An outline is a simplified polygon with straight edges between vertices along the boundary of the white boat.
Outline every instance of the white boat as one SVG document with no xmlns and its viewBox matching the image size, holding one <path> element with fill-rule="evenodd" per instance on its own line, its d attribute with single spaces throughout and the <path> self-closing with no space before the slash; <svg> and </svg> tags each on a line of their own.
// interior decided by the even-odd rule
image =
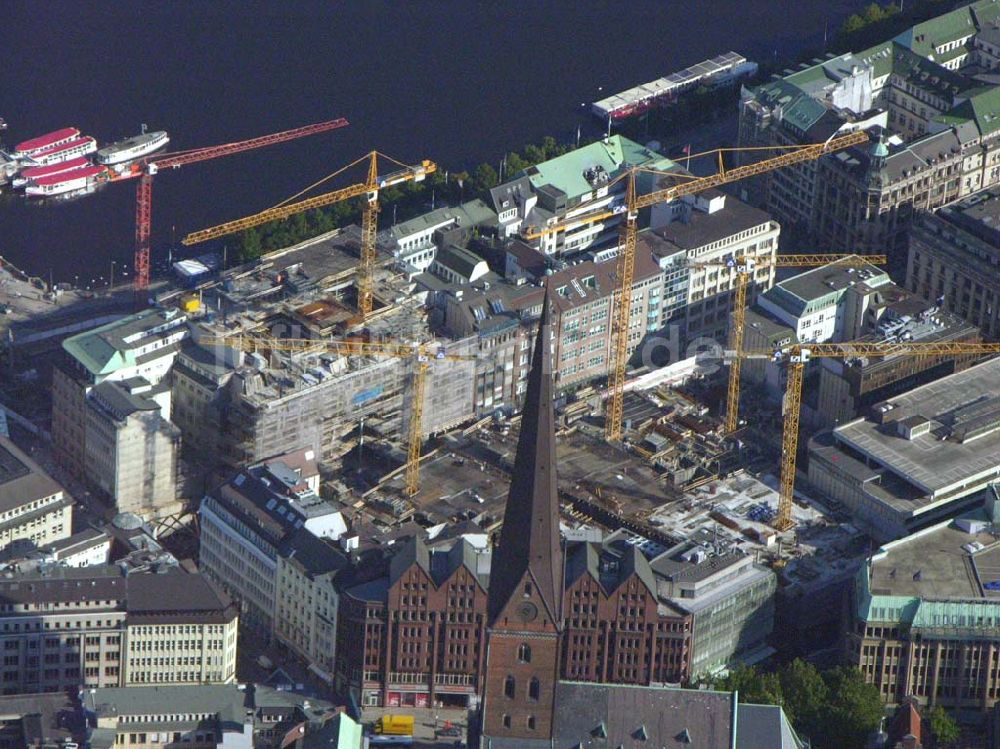
<svg viewBox="0 0 1000 749">
<path fill-rule="evenodd" d="M 91 165 L 88 157 L 82 156 L 67 161 L 51 165 L 26 168 L 13 178 L 12 182 L 13 188 L 20 188 L 26 186 L 31 180 L 57 175 L 75 169 Z"/>
<path fill-rule="evenodd" d="M 156 131 L 148 133 L 143 133 L 109 145 L 97 151 L 96 161 L 101 164 L 110 165 L 132 161 L 152 153 L 164 147 L 169 141 L 168 133 L 164 131 Z"/>
<path fill-rule="evenodd" d="M 36 165 L 43 166 L 59 163 L 94 153 L 97 149 L 96 140 L 88 135 L 34 153 L 29 157 Z"/>
<path fill-rule="evenodd" d="M 48 197 L 84 189 L 94 185 L 106 178 L 107 168 L 103 166 L 87 166 L 71 170 L 60 174 L 42 177 L 32 180 L 25 189 L 26 195 L 38 197 Z"/>
</svg>

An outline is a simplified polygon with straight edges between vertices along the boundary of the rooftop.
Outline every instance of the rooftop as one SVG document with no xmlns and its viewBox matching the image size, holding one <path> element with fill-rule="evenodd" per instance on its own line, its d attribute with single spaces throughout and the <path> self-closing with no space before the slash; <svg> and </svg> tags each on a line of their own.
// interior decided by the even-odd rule
<svg viewBox="0 0 1000 749">
<path fill-rule="evenodd" d="M 246 694 L 235 684 L 222 685 L 144 686 L 132 686 L 125 688 L 100 688 L 82 691 L 84 709 L 94 713 L 98 719 L 117 716 L 119 717 L 137 715 L 163 716 L 177 714 L 199 714 L 210 713 L 215 714 L 224 722 L 242 725 L 246 719 L 244 705 Z"/>
<path fill-rule="evenodd" d="M 770 215 L 764 211 L 753 207 L 731 196 L 726 196 L 724 208 L 710 213 L 696 209 L 690 210 L 687 220 L 674 221 L 661 228 L 655 229 L 654 233 L 675 247 L 685 250 L 693 250 L 772 221 Z"/>
<path fill-rule="evenodd" d="M 838 297 L 845 290 L 859 283 L 865 283 L 873 287 L 881 286 L 890 282 L 888 274 L 876 266 L 868 264 L 858 267 L 848 267 L 842 264 L 833 263 L 806 271 L 778 283 L 773 289 L 766 292 L 767 297 L 793 314 L 802 314 L 809 304 L 834 295 Z"/>
<path fill-rule="evenodd" d="M 657 169 L 666 169 L 674 164 L 670 160 L 620 135 L 614 135 L 607 139 L 595 142 L 529 168 L 525 172 L 535 190 L 548 185 L 564 192 L 568 199 L 572 200 L 591 193 L 600 186 L 599 182 L 588 180 L 584 173 L 594 174 L 596 167 L 613 180 L 625 166 L 647 166 Z"/>
<path fill-rule="evenodd" d="M 0 436 L 0 513 L 15 509 L 36 500 L 45 498 L 64 491 L 63 487 L 46 474 L 38 465 L 7 438 Z"/>
<path fill-rule="evenodd" d="M 1000 257 L 1000 188 L 995 187 L 977 193 L 965 199 L 941 208 L 934 215 L 941 220 L 968 232 L 990 246 L 993 250 L 994 257 Z"/>
<path fill-rule="evenodd" d="M 853 448 L 894 472 L 924 492 L 934 496 L 959 488 L 970 481 L 1000 470 L 1000 398 L 995 393 L 1000 370 L 1000 358 L 995 358 L 890 399 L 883 407 L 885 411 L 881 424 L 870 418 L 860 418 L 835 429 L 836 440 Z M 929 431 L 907 437 L 899 433 L 895 422 L 916 414 L 929 422 Z"/>
<path fill-rule="evenodd" d="M 162 310 L 150 309 L 65 339 L 62 345 L 65 351 L 95 376 L 108 375 L 122 368 L 136 365 L 135 349 L 146 344 L 159 333 L 179 327 L 185 323 L 186 317 L 175 309 Z"/>
</svg>

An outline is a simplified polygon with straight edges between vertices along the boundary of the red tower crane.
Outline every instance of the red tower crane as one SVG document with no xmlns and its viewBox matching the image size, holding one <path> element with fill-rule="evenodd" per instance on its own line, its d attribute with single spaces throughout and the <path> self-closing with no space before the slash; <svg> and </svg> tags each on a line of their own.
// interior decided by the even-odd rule
<svg viewBox="0 0 1000 749">
<path fill-rule="evenodd" d="M 152 178 L 157 172 L 169 168 L 177 168 L 189 164 L 225 156 L 340 128 L 349 124 L 345 118 L 339 118 L 250 139 L 208 147 L 148 157 L 132 164 L 129 171 L 115 176 L 114 180 L 138 178 L 136 197 L 136 225 L 133 288 L 138 297 L 149 287 L 150 275 L 150 248 L 152 197 Z"/>
</svg>

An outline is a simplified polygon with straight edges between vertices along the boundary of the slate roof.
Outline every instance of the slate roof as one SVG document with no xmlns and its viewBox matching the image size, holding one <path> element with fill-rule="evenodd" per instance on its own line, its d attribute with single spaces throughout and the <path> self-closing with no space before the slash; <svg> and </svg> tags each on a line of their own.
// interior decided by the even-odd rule
<svg viewBox="0 0 1000 749">
<path fill-rule="evenodd" d="M 494 622 L 516 592 L 516 586 L 529 574 L 534 579 L 539 598 L 548 610 L 549 621 L 561 622 L 563 584 L 563 562 L 559 532 L 559 504 L 557 484 L 551 353 L 551 314 L 550 295 L 547 290 L 528 381 L 511 484 L 506 506 L 499 547 L 494 554 L 489 597 L 489 622 Z"/>
<path fill-rule="evenodd" d="M 570 682 L 562 681 L 556 686 L 553 746 L 559 749 L 573 749 L 578 746 L 596 749 L 613 749 L 622 746 L 676 747 L 680 749 L 731 749 L 732 722 L 732 696 L 728 693 L 708 691 Z M 776 749 L 775 745 L 768 745 L 765 749 Z M 690 742 L 684 742 L 685 731 Z"/>
<path fill-rule="evenodd" d="M 14 509 L 32 501 L 63 492 L 63 487 L 46 474 L 38 465 L 8 439 L 0 436 L 0 513 Z"/>
</svg>

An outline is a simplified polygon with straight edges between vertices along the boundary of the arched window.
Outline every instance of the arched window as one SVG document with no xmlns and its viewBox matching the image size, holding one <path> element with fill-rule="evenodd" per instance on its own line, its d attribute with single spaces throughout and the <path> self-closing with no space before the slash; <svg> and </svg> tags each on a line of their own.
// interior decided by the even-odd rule
<svg viewBox="0 0 1000 749">
<path fill-rule="evenodd" d="M 508 675 L 504 682 L 504 696 L 510 699 L 513 699 L 515 695 L 516 685 L 515 680 L 513 676 Z"/>
<path fill-rule="evenodd" d="M 523 597 L 527 598 L 532 595 L 532 586 L 531 582 L 525 582 L 523 590 Z"/>
<path fill-rule="evenodd" d="M 530 645 L 523 643 L 518 647 L 518 660 L 522 663 L 530 663 L 532 654 Z"/>
<path fill-rule="evenodd" d="M 533 677 L 529 684 L 529 698 L 536 701 L 540 699 L 540 683 L 539 678 Z"/>
<path fill-rule="evenodd" d="M 535 730 L 536 726 L 535 716 L 529 716 L 527 719 L 527 728 L 530 730 Z"/>
<path fill-rule="evenodd" d="M 502 723 L 503 727 L 509 729 L 511 726 L 511 717 L 505 713 L 502 717 Z"/>
</svg>

